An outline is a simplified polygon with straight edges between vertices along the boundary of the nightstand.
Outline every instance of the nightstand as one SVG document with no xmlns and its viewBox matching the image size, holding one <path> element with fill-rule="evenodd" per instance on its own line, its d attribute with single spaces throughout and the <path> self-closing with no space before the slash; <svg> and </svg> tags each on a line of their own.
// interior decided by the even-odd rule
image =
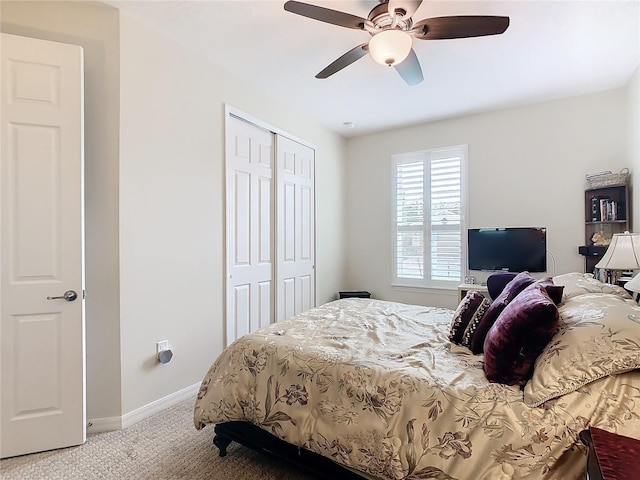
<svg viewBox="0 0 640 480">
<path fill-rule="evenodd" d="M 349 298 L 371 298 L 371 293 L 367 291 L 339 291 L 339 297 L 340 299 Z"/>
<path fill-rule="evenodd" d="M 488 297 L 488 289 L 486 285 L 478 284 L 467 284 L 463 283 L 458 286 L 458 302 L 461 302 L 466 295 L 469 291 L 477 291 L 481 293 L 486 297 Z"/>
<path fill-rule="evenodd" d="M 608 480 L 618 480 L 636 478 L 640 467 L 640 440 L 606 431 L 591 426 L 588 430 L 584 430 L 579 433 L 579 438 L 588 448 L 586 480 L 604 480 L 603 472 Z"/>
</svg>

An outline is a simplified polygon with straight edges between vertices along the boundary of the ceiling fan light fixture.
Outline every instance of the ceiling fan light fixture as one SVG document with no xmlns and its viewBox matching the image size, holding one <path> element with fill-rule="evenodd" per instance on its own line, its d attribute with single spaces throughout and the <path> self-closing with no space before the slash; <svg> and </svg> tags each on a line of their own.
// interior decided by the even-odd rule
<svg viewBox="0 0 640 480">
<path fill-rule="evenodd" d="M 369 42 L 368 48 L 371 55 L 376 62 L 383 65 L 394 66 L 406 59 L 410 52 L 412 47 L 412 37 L 407 32 L 396 29 L 388 29 L 380 32 L 373 36 Z"/>
</svg>

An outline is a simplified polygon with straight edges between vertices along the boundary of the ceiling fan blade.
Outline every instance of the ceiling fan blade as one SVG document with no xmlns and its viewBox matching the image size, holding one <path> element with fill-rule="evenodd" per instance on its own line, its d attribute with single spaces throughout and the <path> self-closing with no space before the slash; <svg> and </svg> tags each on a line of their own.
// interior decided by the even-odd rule
<svg viewBox="0 0 640 480">
<path fill-rule="evenodd" d="M 403 10 L 406 12 L 404 16 L 406 19 L 412 16 L 422 3 L 422 0 L 388 0 L 388 11 L 390 15 L 394 15 L 396 10 Z"/>
<path fill-rule="evenodd" d="M 416 38 L 428 40 L 441 39 L 449 39 L 475 37 L 500 34 L 504 32 L 509 25 L 509 17 L 493 16 L 450 16 L 448 17 L 437 17 L 422 20 L 415 24 L 411 32 Z"/>
<path fill-rule="evenodd" d="M 365 43 L 353 48 L 333 62 L 315 76 L 317 79 L 325 79 L 349 65 L 353 63 L 368 53 L 368 44 Z"/>
<path fill-rule="evenodd" d="M 354 15 L 326 8 L 295 1 L 291 0 L 284 3 L 284 10 L 313 19 L 336 25 L 354 29 L 364 29 L 365 19 Z"/>
<path fill-rule="evenodd" d="M 424 78 L 420 64 L 417 56 L 412 48 L 408 56 L 405 60 L 394 66 L 396 70 L 409 86 L 413 86 L 422 82 Z"/>
</svg>

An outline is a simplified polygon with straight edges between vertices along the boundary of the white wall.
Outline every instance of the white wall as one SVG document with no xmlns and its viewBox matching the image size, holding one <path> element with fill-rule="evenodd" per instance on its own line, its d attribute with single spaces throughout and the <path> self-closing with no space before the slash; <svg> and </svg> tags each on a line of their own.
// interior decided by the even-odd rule
<svg viewBox="0 0 640 480">
<path fill-rule="evenodd" d="M 317 268 L 318 302 L 331 300 L 343 283 L 343 214 L 342 209 L 344 139 L 325 130 L 301 115 L 188 52 L 127 14 L 121 14 L 120 25 L 120 123 L 120 270 L 122 393 L 123 412 L 127 412 L 201 380 L 213 360 L 221 353 L 223 344 L 224 174 L 224 103 L 229 104 L 317 146 Z M 175 354 L 170 364 L 160 366 L 155 360 L 155 342 L 167 338 Z"/>
<path fill-rule="evenodd" d="M 319 303 L 331 300 L 339 289 L 369 289 L 379 298 L 452 306 L 456 295 L 433 296 L 390 289 L 389 158 L 394 153 L 468 142 L 471 167 L 471 226 L 543 224 L 549 227 L 549 248 L 558 258 L 558 271 L 580 270 L 583 261 L 574 250 L 584 241 L 582 192 L 585 173 L 628 166 L 637 173 L 640 147 L 638 111 L 640 83 L 638 71 L 626 89 L 544 104 L 444 121 L 352 139 L 347 142 L 307 120 L 305 115 L 287 109 L 218 68 L 207 65 L 130 17 L 121 20 L 116 9 L 94 2 L 0 2 L 1 31 L 84 46 L 85 54 L 87 265 L 87 405 L 89 418 L 106 418 L 121 415 L 200 380 L 222 343 L 223 145 L 224 102 L 317 145 L 317 266 Z M 169 339 L 176 354 L 170 365 L 158 366 L 152 361 L 156 340 Z M 346 173 L 343 168 L 343 159 L 349 159 Z"/>
<path fill-rule="evenodd" d="M 616 171 L 623 167 L 632 167 L 627 148 L 627 92 L 625 88 L 601 93 L 436 122 L 349 139 L 347 144 L 348 222 L 347 244 L 348 288 L 370 290 L 378 298 L 413 303 L 453 307 L 457 304 L 456 292 L 438 293 L 408 291 L 391 288 L 391 262 L 390 159 L 392 154 L 468 143 L 470 184 L 469 227 L 514 226 L 543 226 L 548 228 L 548 249 L 557 258 L 556 273 L 583 270 L 583 258 L 577 254 L 577 246 L 584 244 L 584 202 L 585 174 L 608 169 Z"/>
<path fill-rule="evenodd" d="M 310 121 L 305 115 L 286 108 L 218 68 L 207 65 L 130 17 L 122 17 L 115 8 L 92 2 L 2 1 L 0 5 L 1 31 L 84 46 L 85 55 L 86 215 L 87 291 L 87 413 L 89 420 L 116 418 L 200 381 L 211 362 L 221 351 L 223 332 L 223 198 L 224 106 L 225 102 L 317 146 L 317 291 L 320 304 L 334 298 L 337 291 L 344 288 L 345 176 L 344 170 L 345 140 Z M 155 361 L 155 341 L 168 339 L 175 354 L 170 364 L 159 366 Z"/>
<path fill-rule="evenodd" d="M 102 4 L 84 2 L 14 1 L 3 0 L 0 4 L 1 31 L 9 33 L 82 46 L 84 50 L 85 70 L 85 201 L 86 223 L 86 284 L 87 414 L 89 418 L 107 418 L 120 415 L 120 367 L 118 219 L 119 58 L 118 11 Z"/>
<path fill-rule="evenodd" d="M 627 157 L 632 170 L 636 174 L 631 176 L 632 188 L 632 192 L 640 192 L 640 67 L 637 68 L 628 85 L 627 90 L 628 122 L 627 128 L 628 136 L 628 150 Z M 640 193 L 633 195 L 633 208 L 632 212 L 640 212 Z M 635 233 L 640 231 L 640 214 L 635 214 L 636 220 L 632 225 L 632 229 Z"/>
</svg>

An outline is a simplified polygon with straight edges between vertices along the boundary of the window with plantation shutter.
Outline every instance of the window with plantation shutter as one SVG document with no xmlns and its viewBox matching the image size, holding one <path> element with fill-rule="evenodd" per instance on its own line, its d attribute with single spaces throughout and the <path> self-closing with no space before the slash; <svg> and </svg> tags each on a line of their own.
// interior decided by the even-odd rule
<svg viewBox="0 0 640 480">
<path fill-rule="evenodd" d="M 466 218 L 466 145 L 404 154 L 393 156 L 393 239 L 393 285 L 430 287 L 457 287 L 464 275 Z"/>
</svg>

